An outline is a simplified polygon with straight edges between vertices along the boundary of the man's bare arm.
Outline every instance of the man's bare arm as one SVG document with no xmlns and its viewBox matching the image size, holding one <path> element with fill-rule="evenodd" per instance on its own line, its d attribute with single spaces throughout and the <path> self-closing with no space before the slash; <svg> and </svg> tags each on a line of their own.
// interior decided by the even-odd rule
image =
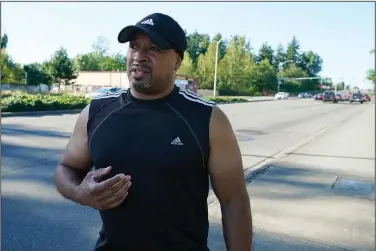
<svg viewBox="0 0 376 251">
<path fill-rule="evenodd" d="M 88 147 L 87 125 L 89 110 L 89 104 L 82 111 L 78 118 L 72 135 L 67 145 L 64 153 L 59 164 L 56 168 L 54 178 L 57 189 L 63 196 L 80 204 L 77 191 L 78 186 L 92 167 L 92 162 L 90 153 Z"/>
<path fill-rule="evenodd" d="M 100 179 L 111 172 L 111 167 L 103 168 L 90 171 L 93 166 L 88 144 L 87 125 L 89 110 L 89 104 L 81 113 L 78 118 L 72 135 L 68 143 L 59 165 L 56 168 L 54 177 L 56 186 L 59 192 L 66 198 L 85 206 L 89 206 L 101 210 L 107 210 L 119 206 L 127 196 L 131 183 L 131 177 L 123 174 L 118 174 L 101 182 Z"/>
<path fill-rule="evenodd" d="M 249 199 L 245 184 L 241 153 L 234 133 L 231 125 L 227 117 L 218 107 L 214 107 L 212 113 L 210 124 L 210 147 L 211 149 L 209 163 L 209 169 L 213 190 L 218 198 L 221 206 L 224 234 L 227 250 L 236 251 L 247 251 L 251 250 L 252 242 L 252 219 Z"/>
</svg>

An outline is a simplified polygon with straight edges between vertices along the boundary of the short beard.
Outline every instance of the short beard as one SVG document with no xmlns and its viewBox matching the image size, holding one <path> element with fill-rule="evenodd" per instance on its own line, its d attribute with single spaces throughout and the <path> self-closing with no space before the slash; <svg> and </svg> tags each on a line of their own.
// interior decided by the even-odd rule
<svg viewBox="0 0 376 251">
<path fill-rule="evenodd" d="M 149 81 L 137 80 L 136 79 L 131 82 L 132 87 L 136 90 L 146 90 L 150 88 L 151 86 L 151 79 L 147 80 Z"/>
<path fill-rule="evenodd" d="M 130 71 L 127 78 L 130 79 L 130 83 L 129 81 L 131 88 L 132 88 L 139 92 L 143 93 L 147 93 L 148 91 L 152 86 L 152 78 L 153 76 L 151 72 L 150 74 L 150 78 L 146 80 L 140 79 L 136 79 L 132 78 Z"/>
</svg>

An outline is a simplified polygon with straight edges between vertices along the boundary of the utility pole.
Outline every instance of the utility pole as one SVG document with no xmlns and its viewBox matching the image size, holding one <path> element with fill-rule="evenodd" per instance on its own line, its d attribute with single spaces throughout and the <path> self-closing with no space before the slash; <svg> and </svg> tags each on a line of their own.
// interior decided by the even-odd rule
<svg viewBox="0 0 376 251">
<path fill-rule="evenodd" d="M 213 92 L 213 97 L 217 96 L 216 95 L 216 86 L 217 74 L 218 58 L 219 44 L 222 40 L 221 38 L 218 42 L 217 40 L 216 48 L 216 52 L 215 67 L 214 79 Z"/>
<path fill-rule="evenodd" d="M 283 65 L 287 63 L 292 63 L 293 61 L 294 60 L 290 60 L 288 61 L 284 61 L 286 62 L 279 63 L 279 69 L 277 77 L 278 82 L 277 89 L 277 94 L 280 90 L 281 78 L 281 70 Z"/>
</svg>

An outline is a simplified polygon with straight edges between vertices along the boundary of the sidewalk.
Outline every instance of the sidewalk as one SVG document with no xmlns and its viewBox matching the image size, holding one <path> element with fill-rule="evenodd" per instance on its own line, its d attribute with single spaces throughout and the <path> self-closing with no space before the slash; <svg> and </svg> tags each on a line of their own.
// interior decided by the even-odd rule
<svg viewBox="0 0 376 251">
<path fill-rule="evenodd" d="M 292 251 L 305 250 L 313 251 L 330 250 L 338 251 L 342 250 L 373 251 L 375 247 L 375 212 L 374 191 L 375 167 L 375 133 L 374 106 L 364 106 L 364 111 L 351 119 L 325 132 L 306 145 L 281 160 L 274 162 L 257 177 L 249 182 L 247 186 L 251 202 L 255 235 L 253 249 L 258 251 L 265 250 L 288 250 Z M 218 202 L 214 201 L 209 206 L 209 214 L 212 219 L 212 226 L 210 236 L 210 247 L 212 251 L 225 250 L 219 226 L 220 222 L 220 208 Z"/>
</svg>

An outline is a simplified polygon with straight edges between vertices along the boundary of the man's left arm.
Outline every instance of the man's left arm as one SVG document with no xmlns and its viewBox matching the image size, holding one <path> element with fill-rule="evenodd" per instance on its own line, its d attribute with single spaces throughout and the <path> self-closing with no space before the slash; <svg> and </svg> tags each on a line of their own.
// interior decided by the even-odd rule
<svg viewBox="0 0 376 251">
<path fill-rule="evenodd" d="M 210 148 L 209 171 L 213 190 L 217 197 L 221 205 L 223 232 L 228 251 L 247 251 L 251 250 L 252 242 L 252 220 L 249 197 L 246 188 L 244 176 L 241 152 L 238 145 L 233 129 L 226 115 L 216 105 L 213 109 L 210 122 Z"/>
</svg>

